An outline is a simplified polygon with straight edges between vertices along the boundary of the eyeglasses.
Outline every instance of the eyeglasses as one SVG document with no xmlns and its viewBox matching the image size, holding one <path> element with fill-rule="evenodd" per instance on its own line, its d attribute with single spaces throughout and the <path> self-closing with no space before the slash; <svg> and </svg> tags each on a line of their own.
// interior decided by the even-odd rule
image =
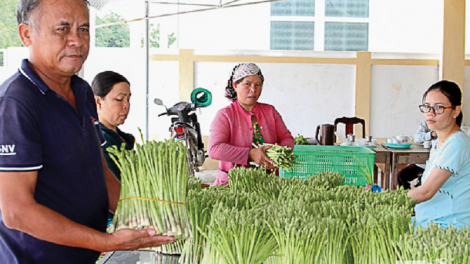
<svg viewBox="0 0 470 264">
<path fill-rule="evenodd" d="M 431 112 L 431 110 L 436 114 L 440 114 L 444 113 L 445 109 L 454 109 L 455 107 L 456 106 L 451 106 L 447 107 L 439 105 L 434 106 L 426 105 L 419 105 L 419 108 L 422 113 L 427 113 Z"/>
</svg>

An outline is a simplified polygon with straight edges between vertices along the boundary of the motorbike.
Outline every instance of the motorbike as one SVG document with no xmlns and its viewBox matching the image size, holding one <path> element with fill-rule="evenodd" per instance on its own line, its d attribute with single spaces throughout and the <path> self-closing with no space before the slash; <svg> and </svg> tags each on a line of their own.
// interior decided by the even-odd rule
<svg viewBox="0 0 470 264">
<path fill-rule="evenodd" d="M 155 104 L 165 107 L 166 111 L 157 115 L 160 116 L 167 115 L 171 117 L 171 124 L 169 128 L 170 134 L 173 140 L 182 142 L 187 148 L 187 158 L 189 169 L 189 174 L 194 176 L 195 174 L 203 164 L 207 156 L 204 147 L 199 123 L 195 111 L 198 109 L 206 107 L 210 105 L 212 101 L 212 97 L 211 92 L 203 88 L 195 88 L 191 94 L 191 103 L 187 102 L 179 102 L 169 108 L 164 105 L 161 99 L 157 98 L 153 99 Z"/>
</svg>

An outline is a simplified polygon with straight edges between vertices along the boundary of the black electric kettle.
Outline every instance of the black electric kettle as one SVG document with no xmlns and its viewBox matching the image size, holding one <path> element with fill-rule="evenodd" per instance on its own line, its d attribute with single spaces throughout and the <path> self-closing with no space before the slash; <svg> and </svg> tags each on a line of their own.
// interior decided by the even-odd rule
<svg viewBox="0 0 470 264">
<path fill-rule="evenodd" d="M 316 135 L 315 137 L 317 141 L 320 145 L 333 145 L 334 143 L 334 125 L 330 124 L 321 124 L 323 125 L 318 125 L 316 131 Z M 319 137 L 320 134 L 320 139 Z"/>
</svg>

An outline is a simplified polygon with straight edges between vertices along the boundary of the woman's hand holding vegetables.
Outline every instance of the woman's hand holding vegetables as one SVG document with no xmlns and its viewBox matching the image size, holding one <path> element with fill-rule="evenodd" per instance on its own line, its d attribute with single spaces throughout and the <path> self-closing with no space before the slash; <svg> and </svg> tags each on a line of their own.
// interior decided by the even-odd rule
<svg viewBox="0 0 470 264">
<path fill-rule="evenodd" d="M 268 145 L 266 146 L 261 146 L 257 148 L 252 148 L 249 153 L 249 160 L 254 162 L 260 166 L 262 166 L 266 168 L 267 169 L 274 169 L 273 163 L 274 163 L 266 154 L 266 150 L 272 147 L 273 146 Z"/>
<path fill-rule="evenodd" d="M 176 242 L 176 239 L 170 236 L 155 235 L 155 230 L 150 228 L 140 230 L 128 229 L 122 229 L 115 231 L 109 235 L 113 237 L 112 241 L 108 245 L 108 249 L 103 251 L 128 250 L 135 250 L 143 248 L 153 247 L 157 247 L 162 245 Z"/>
</svg>

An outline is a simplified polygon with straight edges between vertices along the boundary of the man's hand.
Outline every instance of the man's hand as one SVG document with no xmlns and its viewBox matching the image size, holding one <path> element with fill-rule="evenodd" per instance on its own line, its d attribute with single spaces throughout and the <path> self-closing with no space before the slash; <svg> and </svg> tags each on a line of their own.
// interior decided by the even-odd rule
<svg viewBox="0 0 470 264">
<path fill-rule="evenodd" d="M 176 242 L 175 238 L 169 236 L 155 235 L 155 230 L 151 228 L 141 230 L 127 229 L 121 229 L 110 234 L 111 237 L 107 247 L 108 248 L 101 250 L 104 252 L 108 251 L 125 250 L 135 250 L 143 248 L 154 247 L 158 247 L 162 245 Z"/>
</svg>

